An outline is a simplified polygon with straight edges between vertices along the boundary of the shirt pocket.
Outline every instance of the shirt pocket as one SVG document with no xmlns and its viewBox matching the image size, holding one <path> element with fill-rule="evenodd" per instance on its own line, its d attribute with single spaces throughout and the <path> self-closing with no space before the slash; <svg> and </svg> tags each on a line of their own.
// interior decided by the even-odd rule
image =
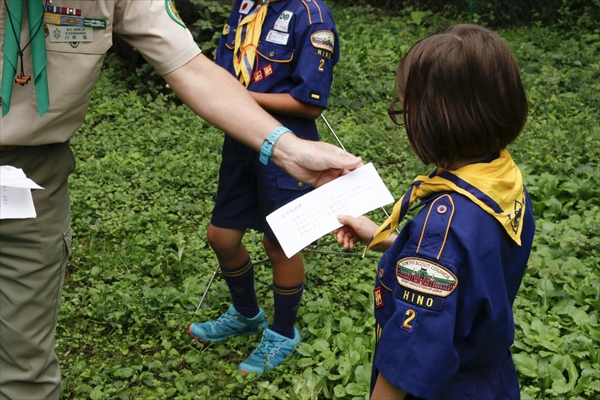
<svg viewBox="0 0 600 400">
<path fill-rule="evenodd" d="M 258 46 L 257 52 L 258 56 L 256 65 L 254 67 L 253 83 L 258 85 L 264 83 L 269 85 L 258 91 L 267 91 L 276 88 L 278 92 L 291 90 L 292 86 L 291 82 L 293 74 L 293 68 L 294 50 L 285 46 L 262 41 Z M 282 85 L 285 82 L 290 82 Z"/>
<path fill-rule="evenodd" d="M 276 175 L 277 183 L 277 188 L 281 190 L 302 191 L 306 191 L 312 188 L 311 186 L 300 182 L 291 176 L 286 173 L 281 173 Z"/>
<path fill-rule="evenodd" d="M 279 45 L 263 41 L 259 45 L 257 51 L 260 57 L 264 60 L 268 62 L 285 63 L 291 63 L 294 57 L 294 50 L 286 47 L 282 45 Z"/>
<path fill-rule="evenodd" d="M 50 103 L 49 112 L 81 111 L 81 108 L 86 109 L 90 99 L 95 84 L 100 73 L 105 54 L 112 45 L 112 24 L 105 29 L 93 29 L 93 42 L 76 42 L 56 43 L 46 39 L 48 84 Z M 35 92 L 33 93 L 32 104 L 36 104 Z M 48 34 L 52 35 L 52 26 Z"/>
</svg>

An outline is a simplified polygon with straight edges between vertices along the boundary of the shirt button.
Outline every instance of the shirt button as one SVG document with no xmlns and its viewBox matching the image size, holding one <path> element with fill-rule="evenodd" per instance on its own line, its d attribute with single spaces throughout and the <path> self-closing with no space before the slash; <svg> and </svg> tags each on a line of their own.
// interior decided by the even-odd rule
<svg viewBox="0 0 600 400">
<path fill-rule="evenodd" d="M 273 57 L 275 54 L 275 52 L 273 51 L 270 52 L 270 57 Z"/>
<path fill-rule="evenodd" d="M 447 206 L 443 205 L 439 205 L 436 210 L 440 214 L 445 214 L 448 210 Z"/>
<path fill-rule="evenodd" d="M 302 188 L 306 185 L 302 182 L 299 182 L 298 185 L 298 187 Z"/>
</svg>

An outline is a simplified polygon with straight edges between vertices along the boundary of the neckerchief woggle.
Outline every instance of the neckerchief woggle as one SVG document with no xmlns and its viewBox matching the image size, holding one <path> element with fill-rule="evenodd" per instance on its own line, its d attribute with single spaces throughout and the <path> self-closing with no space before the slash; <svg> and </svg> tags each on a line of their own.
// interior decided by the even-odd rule
<svg viewBox="0 0 600 400">
<path fill-rule="evenodd" d="M 241 83 L 247 88 L 251 82 L 252 78 L 252 73 L 257 53 L 257 47 L 261 36 L 262 26 L 266 16 L 269 3 L 277 1 L 278 0 L 259 0 L 259 6 L 245 17 L 240 23 L 236 31 L 233 62 L 236 75 Z"/>
<path fill-rule="evenodd" d="M 489 162 L 481 162 L 467 165 L 452 171 L 439 168 L 428 176 L 422 175 L 416 177 L 410 188 L 394 206 L 392 213 L 386 221 L 381 225 L 368 242 L 363 254 L 363 258 L 366 251 L 389 237 L 404 217 L 416 199 L 423 199 L 435 193 L 448 191 L 458 193 L 465 196 L 494 218 L 498 220 L 510 237 L 520 246 L 523 223 L 523 216 L 525 212 L 525 191 L 521 172 L 512 159 L 508 151 L 503 149 L 497 158 Z"/>
</svg>

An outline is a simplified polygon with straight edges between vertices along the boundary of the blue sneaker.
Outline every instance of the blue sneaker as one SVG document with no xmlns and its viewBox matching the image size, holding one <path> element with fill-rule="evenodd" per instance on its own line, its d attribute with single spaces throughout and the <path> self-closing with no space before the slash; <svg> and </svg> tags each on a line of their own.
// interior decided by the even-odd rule
<svg viewBox="0 0 600 400">
<path fill-rule="evenodd" d="M 243 371 L 245 375 L 252 373 L 259 375 L 263 375 L 266 370 L 272 369 L 282 364 L 288 355 L 295 353 L 295 345 L 300 342 L 300 335 L 296 328 L 294 328 L 294 338 L 292 339 L 281 335 L 270 329 L 264 330 L 262 340 L 258 347 L 252 353 L 248 358 L 239 365 L 239 369 Z"/>
<path fill-rule="evenodd" d="M 231 337 L 243 335 L 252 335 L 257 333 L 260 326 L 264 331 L 268 326 L 263 310 L 259 308 L 259 312 L 254 318 L 247 318 L 238 313 L 234 306 L 230 306 L 227 312 L 216 320 L 202 323 L 193 323 L 188 327 L 188 331 L 191 336 L 201 342 L 222 342 Z"/>
</svg>

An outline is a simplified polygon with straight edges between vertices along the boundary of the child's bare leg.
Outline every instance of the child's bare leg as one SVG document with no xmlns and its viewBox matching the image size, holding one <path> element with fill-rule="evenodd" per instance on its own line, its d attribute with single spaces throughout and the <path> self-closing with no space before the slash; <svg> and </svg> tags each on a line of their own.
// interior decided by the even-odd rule
<svg viewBox="0 0 600 400">
<path fill-rule="evenodd" d="M 216 255 L 222 270 L 230 270 L 235 269 L 244 263 L 248 260 L 248 253 L 245 247 L 242 243 L 242 240 L 245 230 L 241 229 L 235 229 L 221 228 L 210 224 L 207 231 L 207 235 L 209 243 Z"/>
</svg>

